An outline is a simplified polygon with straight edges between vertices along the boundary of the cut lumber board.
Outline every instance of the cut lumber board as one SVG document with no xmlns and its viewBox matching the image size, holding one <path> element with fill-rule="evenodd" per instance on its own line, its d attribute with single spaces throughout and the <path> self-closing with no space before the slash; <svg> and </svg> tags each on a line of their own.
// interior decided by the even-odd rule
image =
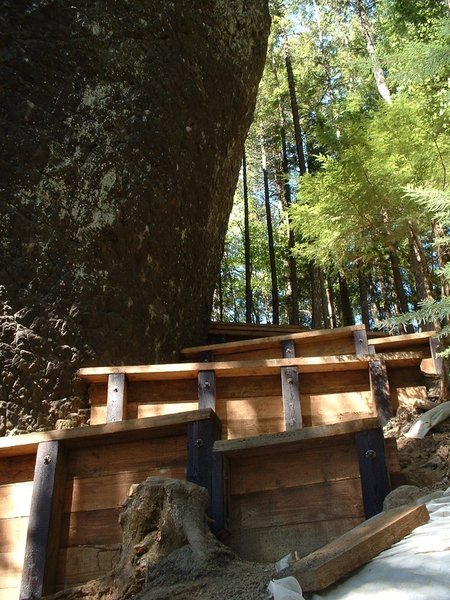
<svg viewBox="0 0 450 600">
<path fill-rule="evenodd" d="M 349 337 L 353 342 L 353 332 L 366 329 L 364 325 L 352 326 L 327 330 L 312 330 L 297 332 L 287 332 L 284 334 L 263 338 L 240 341 L 206 345 L 202 346 L 185 348 L 181 350 L 181 355 L 186 357 L 199 355 L 202 352 L 217 352 L 224 354 L 239 352 L 244 352 L 247 350 L 253 350 L 270 347 L 279 347 L 281 342 L 291 340 L 295 342 L 302 342 L 307 343 L 316 340 L 326 343 L 327 339 Z"/>
<path fill-rule="evenodd" d="M 244 338 L 254 338 L 263 336 L 280 335 L 289 332 L 311 331 L 300 326 L 294 325 L 251 324 L 237 323 L 211 322 L 209 326 L 209 335 L 219 335 Z"/>
<path fill-rule="evenodd" d="M 436 331 L 428 331 L 417 333 L 400 335 L 396 336 L 388 336 L 373 338 L 368 340 L 368 346 L 375 346 L 377 353 L 379 348 L 387 348 L 392 349 L 400 347 L 421 346 L 427 347 L 430 338 L 436 337 Z"/>
<path fill-rule="evenodd" d="M 297 444 L 301 442 L 307 442 L 321 438 L 343 435 L 350 435 L 360 431 L 376 428 L 380 426 L 378 418 L 368 418 L 327 425 L 305 428 L 298 430 L 258 436 L 233 440 L 223 440 L 214 442 L 214 451 L 232 455 L 244 454 L 247 456 L 251 453 L 267 452 L 266 448 L 270 447 L 275 451 L 278 446 L 284 452 L 289 444 Z"/>
<path fill-rule="evenodd" d="M 20 435 L 0 438 L 0 456 L 16 456 L 36 453 L 39 443 L 53 440 L 62 441 L 68 446 L 73 447 L 101 440 L 105 442 L 108 438 L 115 442 L 138 439 L 140 434 L 146 437 L 163 437 L 169 435 L 176 435 L 177 432 L 182 433 L 186 431 L 187 423 L 193 421 L 217 418 L 213 410 L 207 409 L 199 410 L 142 419 L 138 419 L 78 428 Z"/>
<path fill-rule="evenodd" d="M 269 375 L 278 373 L 282 367 L 298 367 L 300 373 L 326 372 L 354 370 L 363 370 L 368 368 L 368 362 L 374 358 L 369 355 L 364 356 L 346 355 L 334 355 L 332 356 L 308 357 L 301 357 L 285 359 L 275 359 L 257 360 L 181 363 L 157 365 L 117 366 L 83 368 L 78 371 L 79 377 L 92 383 L 103 383 L 107 381 L 110 374 L 118 373 L 125 374 L 130 382 L 135 381 L 159 381 L 167 379 L 190 379 L 197 378 L 200 371 L 214 371 L 217 377 L 232 377 L 260 375 Z M 423 357 L 423 352 L 396 352 L 377 355 L 377 359 L 385 361 L 387 366 L 412 366 L 420 364 Z"/>
<path fill-rule="evenodd" d="M 288 570 L 283 572 L 283 577 L 287 574 L 295 576 L 299 581 L 303 591 L 307 592 L 322 590 L 364 564 L 381 552 L 402 539 L 414 529 L 429 520 L 429 515 L 425 505 L 398 508 L 381 513 L 362 523 L 340 537 L 295 563 Z"/>
</svg>

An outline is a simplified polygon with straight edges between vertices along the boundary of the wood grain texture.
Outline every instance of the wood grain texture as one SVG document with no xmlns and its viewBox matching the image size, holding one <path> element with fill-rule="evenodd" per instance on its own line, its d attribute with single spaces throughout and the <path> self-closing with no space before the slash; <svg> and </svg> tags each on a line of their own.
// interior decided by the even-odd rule
<svg viewBox="0 0 450 600">
<path fill-rule="evenodd" d="M 293 488 L 286 488 L 231 497 L 231 519 L 232 529 L 247 529 L 282 526 L 299 523 L 308 523 L 346 518 L 364 518 L 359 478 L 330 482 L 326 482 Z"/>
<path fill-rule="evenodd" d="M 68 477 L 90 477 L 110 475 L 120 472 L 149 469 L 178 468 L 185 463 L 187 454 L 186 443 L 186 436 L 175 435 L 171 437 L 159 438 L 140 441 L 133 441 L 114 444 L 108 444 L 77 448 L 70 453 L 67 466 Z"/>
<path fill-rule="evenodd" d="M 39 443 L 48 441 L 59 440 L 64 442 L 65 447 L 71 448 L 96 444 L 99 440 L 115 442 L 134 440 L 139 438 L 160 437 L 185 433 L 189 422 L 193 420 L 213 419 L 217 416 L 210 410 L 199 410 L 145 419 L 130 420 L 93 426 L 39 433 L 35 433 L 18 436 L 11 436 L 0 438 L 0 457 L 28 455 L 35 453 Z"/>
<path fill-rule="evenodd" d="M 307 445 L 313 445 L 318 439 L 337 436 L 348 435 L 352 435 L 359 431 L 363 431 L 369 429 L 379 426 L 379 422 L 377 418 L 370 418 L 316 427 L 304 428 L 300 430 L 263 435 L 254 437 L 236 440 L 223 440 L 215 442 L 214 447 L 214 451 L 234 455 L 244 454 L 248 456 L 252 453 L 256 455 L 267 452 L 270 447 L 272 452 L 280 451 L 284 453 L 290 444 L 300 447 Z"/>
<path fill-rule="evenodd" d="M 64 506 L 64 512 L 79 512 L 120 507 L 128 495 L 131 485 L 139 483 L 152 476 L 172 478 L 186 480 L 186 469 L 185 460 L 180 460 L 179 466 L 165 467 L 149 467 L 139 470 L 130 465 L 130 471 L 119 472 L 108 475 L 99 475 L 92 477 L 75 477 L 67 482 Z"/>
<path fill-rule="evenodd" d="M 91 580 L 96 579 L 109 572 L 116 563 L 119 557 L 121 544 L 97 544 L 92 546 L 85 546 L 65 548 L 61 549 L 58 556 L 58 562 L 56 588 L 57 591 L 81 584 Z"/>
<path fill-rule="evenodd" d="M 0 486 L 0 514 L 2 518 L 11 518 L 28 516 L 30 513 L 30 509 L 33 486 L 33 481 L 28 482 L 11 484 L 5 484 Z"/>
<path fill-rule="evenodd" d="M 98 510 L 68 513 L 64 513 L 62 521 L 60 548 L 85 545 L 92 546 L 107 544 L 120 544 L 122 539 L 121 529 L 118 523 L 119 509 L 105 509 L 103 510 Z"/>
<path fill-rule="evenodd" d="M 279 490 L 291 487 L 295 487 L 359 477 L 359 466 L 355 451 L 355 446 L 352 439 L 330 439 L 326 442 L 315 447 L 288 450 L 280 454 L 272 453 L 268 456 L 241 456 L 236 460 L 230 460 L 229 468 L 230 474 L 230 491 L 233 496 L 241 495 L 261 491 Z"/>
<path fill-rule="evenodd" d="M 33 454 L 26 456 L 19 456 L 0 458 L 0 485 L 19 483 L 32 482 L 34 474 L 35 462 L 35 455 Z"/>
<path fill-rule="evenodd" d="M 381 552 L 402 539 L 414 529 L 428 521 L 429 516 L 425 505 L 411 507 L 404 507 L 384 512 L 362 523 L 330 543 L 295 563 L 289 568 L 289 574 L 294 575 L 299 581 L 303 592 L 309 592 L 323 590 L 354 570 L 367 562 Z"/>
<path fill-rule="evenodd" d="M 28 517 L 18 517 L 9 519 L 5 518 L 0 519 L 0 552 L 24 552 L 28 525 Z M 1 574 L 0 576 L 0 582 L 1 580 Z"/>
<path fill-rule="evenodd" d="M 15 594 L 15 598 L 19 599 L 19 594 L 24 558 L 24 550 L 13 552 L 4 552 L 0 553 L 0 571 L 1 575 L 0 584 L 0 588 L 13 589 Z M 14 596 L 10 596 L 7 600 L 11 600 Z"/>
<path fill-rule="evenodd" d="M 243 559 L 252 561 L 273 563 L 294 550 L 302 557 L 319 548 L 360 523 L 364 517 L 354 518 L 335 519 L 327 521 L 318 521 L 311 523 L 301 523 L 282 526 L 235 530 L 227 540 L 227 544 Z"/>
</svg>

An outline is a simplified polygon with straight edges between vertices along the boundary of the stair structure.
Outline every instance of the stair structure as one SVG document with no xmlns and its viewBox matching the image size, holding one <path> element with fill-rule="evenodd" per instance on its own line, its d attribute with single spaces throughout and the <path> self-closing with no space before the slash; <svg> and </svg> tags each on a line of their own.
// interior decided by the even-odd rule
<svg viewBox="0 0 450 600">
<path fill-rule="evenodd" d="M 426 374 L 438 375 L 441 368 L 433 332 L 392 337 L 367 335 L 363 325 L 315 332 L 286 327 L 213 324 L 210 334 L 214 344 L 180 350 L 181 363 L 171 364 L 83 368 L 78 375 L 89 383 L 91 410 L 90 427 L 0 439 L 0 600 L 20 598 L 34 598 L 93 579 L 108 571 L 120 548 L 120 532 L 117 525 L 118 509 L 130 485 L 154 474 L 188 480 L 208 488 L 211 498 L 209 513 L 213 530 L 244 559 L 274 562 L 292 550 L 303 557 L 382 510 L 382 503 L 400 470 L 395 441 L 383 439 L 382 426 L 395 412 L 400 402 L 426 397 Z"/>
</svg>

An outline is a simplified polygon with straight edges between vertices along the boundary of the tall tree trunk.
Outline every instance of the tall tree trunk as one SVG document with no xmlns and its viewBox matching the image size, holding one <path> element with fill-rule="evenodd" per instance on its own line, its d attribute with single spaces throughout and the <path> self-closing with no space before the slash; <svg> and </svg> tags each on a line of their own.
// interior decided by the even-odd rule
<svg viewBox="0 0 450 600">
<path fill-rule="evenodd" d="M 389 244 L 388 249 L 389 258 L 391 266 L 394 284 L 395 293 L 400 307 L 401 312 L 405 314 L 409 312 L 409 308 L 407 298 L 405 292 L 396 249 L 394 244 Z M 407 324 L 405 328 L 408 333 L 414 333 L 414 328 L 411 324 Z"/>
<path fill-rule="evenodd" d="M 284 117 L 280 101 L 279 106 L 281 123 L 280 132 L 282 152 L 282 171 L 283 181 L 284 203 L 288 213 L 288 226 L 289 230 L 288 245 L 289 281 L 290 286 L 289 309 L 289 320 L 290 324 L 299 325 L 299 304 L 297 267 L 295 258 L 293 252 L 295 245 L 295 235 L 292 226 L 291 217 L 289 211 L 291 204 L 291 187 L 289 181 L 289 170 L 285 129 L 284 122 Z"/>
<path fill-rule="evenodd" d="M 341 305 L 344 326 L 350 326 L 355 324 L 354 317 L 352 309 L 349 291 L 345 275 L 339 272 L 338 277 L 340 293 Z"/>
<path fill-rule="evenodd" d="M 388 103 L 392 103 L 390 92 L 386 82 L 383 70 L 379 64 L 376 55 L 375 39 L 366 4 L 366 0 L 354 0 L 354 1 L 366 42 L 366 49 L 372 64 L 372 69 L 377 89 L 381 97 Z"/>
<path fill-rule="evenodd" d="M 326 284 L 326 280 L 322 269 L 319 268 L 318 271 L 321 291 L 322 303 L 322 309 L 324 328 L 329 329 L 333 328 L 333 325 L 331 315 L 329 299 Z"/>
<path fill-rule="evenodd" d="M 326 280 L 326 289 L 329 306 L 329 311 L 331 316 L 332 328 L 337 328 L 336 304 L 333 287 L 332 283 L 328 277 Z"/>
<path fill-rule="evenodd" d="M 432 298 L 429 275 L 427 266 L 424 260 L 424 254 L 422 246 L 414 230 L 413 224 L 410 222 L 408 225 L 408 243 L 410 262 L 414 277 L 416 293 L 416 310 L 418 307 L 417 303 L 424 300 Z M 420 324 L 420 329 L 423 331 L 433 330 L 435 326 L 432 322 Z"/>
<path fill-rule="evenodd" d="M 369 293 L 367 279 L 364 273 L 358 268 L 358 282 L 360 302 L 361 316 L 362 322 L 368 330 L 370 327 L 370 319 L 369 304 L 368 299 Z"/>
<path fill-rule="evenodd" d="M 308 270 L 311 287 L 311 296 L 312 300 L 311 307 L 311 325 L 312 329 L 320 329 L 323 327 L 322 318 L 322 302 L 320 280 L 318 269 L 311 260 L 308 264 Z"/>
<path fill-rule="evenodd" d="M 245 147 L 242 161 L 243 175 L 244 210 L 244 243 L 245 265 L 245 305 L 246 323 L 252 323 L 252 306 L 253 304 L 251 282 L 251 259 L 250 238 L 249 215 L 248 183 L 247 180 L 247 165 Z"/>
<path fill-rule="evenodd" d="M 385 317 L 381 304 L 380 295 L 374 282 L 370 276 L 369 279 L 369 290 L 371 301 L 371 310 L 375 326 L 375 327 L 379 327 L 381 322 Z"/>
<path fill-rule="evenodd" d="M 224 317 L 224 312 L 223 291 L 222 270 L 220 267 L 219 271 L 218 280 L 218 287 L 219 309 L 219 321 L 223 323 Z"/>
<path fill-rule="evenodd" d="M 276 261 L 274 241 L 270 200 L 269 180 L 268 176 L 265 150 L 262 144 L 262 166 L 264 182 L 264 194 L 267 224 L 269 255 L 271 279 L 272 311 L 272 320 L 273 324 L 279 324 L 279 302 Z"/>
<path fill-rule="evenodd" d="M 0 179 L 1 183 L 0 214 L 0 285 L 2 364 L 0 371 L 0 397 L 9 414 L 7 423 L 0 414 L 0 434 L 54 426 L 56 420 L 86 405 L 86 386 L 74 376 L 81 365 L 149 363 L 175 359 L 180 348 L 204 342 L 245 139 L 253 115 L 258 83 L 264 65 L 270 21 L 267 2 L 256 0 L 223 2 L 142 0 L 134 3 L 127 0 L 26 1 L 2 0 L 1 7 L 2 84 L 0 88 Z"/>
<path fill-rule="evenodd" d="M 449 245 L 445 240 L 446 234 L 443 228 L 439 223 L 435 222 L 433 225 L 433 231 L 435 238 L 435 242 L 437 246 L 437 252 L 438 264 L 441 269 L 446 266 L 450 259 L 450 249 Z M 442 277 L 441 288 L 441 293 L 442 297 L 446 297 L 450 296 L 450 282 L 446 279 Z"/>
</svg>

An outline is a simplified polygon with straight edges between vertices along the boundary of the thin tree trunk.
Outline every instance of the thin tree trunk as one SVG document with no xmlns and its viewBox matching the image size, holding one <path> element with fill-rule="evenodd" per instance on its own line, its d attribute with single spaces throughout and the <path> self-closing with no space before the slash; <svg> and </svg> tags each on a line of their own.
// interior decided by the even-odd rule
<svg viewBox="0 0 450 600">
<path fill-rule="evenodd" d="M 445 231 L 439 223 L 435 222 L 433 225 L 433 231 L 435 238 L 435 242 L 437 246 L 437 252 L 438 264 L 441 269 L 445 267 L 449 261 L 450 254 L 449 245 L 445 242 L 442 241 L 445 236 Z M 442 278 L 441 287 L 441 291 L 442 297 L 450 296 L 450 282 L 444 278 Z"/>
<path fill-rule="evenodd" d="M 420 243 L 414 231 L 413 226 L 410 222 L 408 225 L 408 245 L 410 261 L 411 266 L 414 277 L 416 292 L 416 304 L 415 309 L 417 310 L 419 302 L 432 298 L 431 291 L 428 286 L 427 267 L 423 262 L 422 258 L 423 248 L 421 253 L 419 249 Z M 435 325 L 430 322 L 426 323 L 422 323 L 420 326 L 421 331 L 429 331 L 434 329 Z"/>
<path fill-rule="evenodd" d="M 218 281 L 218 287 L 219 309 L 219 318 L 220 322 L 223 322 L 224 318 L 224 313 L 223 292 L 222 271 L 221 267 L 219 270 Z"/>
<path fill-rule="evenodd" d="M 366 42 L 366 49 L 372 64 L 372 70 L 379 95 L 388 103 L 392 103 L 390 92 L 386 82 L 383 70 L 379 64 L 376 55 L 375 39 L 370 21 L 369 15 L 365 4 L 365 0 L 355 0 L 355 3 L 359 18 Z"/>
<path fill-rule="evenodd" d="M 388 248 L 389 259 L 391 264 L 395 293 L 400 307 L 400 311 L 405 314 L 409 312 L 409 308 L 407 299 L 404 288 L 399 264 L 397 252 L 394 244 L 390 244 Z M 407 324 L 405 328 L 408 333 L 414 333 L 414 328 L 412 324 Z"/>
<path fill-rule="evenodd" d="M 272 320 L 273 324 L 279 324 L 279 303 L 278 292 L 277 273 L 275 253 L 272 220 L 270 205 L 270 200 L 269 183 L 264 146 L 262 144 L 262 164 L 264 183 L 264 193 L 266 213 L 267 223 L 269 254 L 271 281 L 272 307 Z"/>
<path fill-rule="evenodd" d="M 291 217 L 289 211 L 291 204 L 291 189 L 289 181 L 289 172 L 287 151 L 286 136 L 284 124 L 284 116 L 282 110 L 281 104 L 279 103 L 280 110 L 281 126 L 280 132 L 281 136 L 282 156 L 282 168 L 283 182 L 284 202 L 288 212 L 288 226 L 289 230 L 288 247 L 289 278 L 290 288 L 289 324 L 299 324 L 299 308 L 298 285 L 297 266 L 293 252 L 295 245 L 295 235 L 292 226 Z"/>
<path fill-rule="evenodd" d="M 311 260 L 308 264 L 308 270 L 311 286 L 311 296 L 312 300 L 311 307 L 311 329 L 322 329 L 322 302 L 320 286 L 320 281 L 318 275 L 318 269 Z"/>
<path fill-rule="evenodd" d="M 325 277 L 322 269 L 319 268 L 318 270 L 320 286 L 322 303 L 322 307 L 323 321 L 325 329 L 329 329 L 333 328 L 330 310 L 329 309 L 329 299 L 327 293 Z"/>
<path fill-rule="evenodd" d="M 334 293 L 333 286 L 329 278 L 326 278 L 326 289 L 328 302 L 329 306 L 329 310 L 331 317 L 332 328 L 337 328 L 336 304 Z"/>
<path fill-rule="evenodd" d="M 369 296 L 368 289 L 367 279 L 365 275 L 358 268 L 358 283 L 360 300 L 361 318 L 362 322 L 368 330 L 370 327 L 370 317 L 368 297 Z"/>
<path fill-rule="evenodd" d="M 374 282 L 372 278 L 373 277 L 369 277 L 369 289 L 371 301 L 371 310 L 375 326 L 375 327 L 379 327 L 381 322 L 384 318 L 383 310 L 381 306 L 380 295 Z"/>
<path fill-rule="evenodd" d="M 339 273 L 338 276 L 340 292 L 341 306 L 342 313 L 344 326 L 350 326 L 355 324 L 348 287 L 346 279 L 343 274 Z"/>
<path fill-rule="evenodd" d="M 244 204 L 244 243 L 245 265 L 245 305 L 246 323 L 252 323 L 252 306 L 253 302 L 252 298 L 251 277 L 251 262 L 250 239 L 249 216 L 248 184 L 247 179 L 247 168 L 246 153 L 244 148 L 243 162 L 242 160 L 243 170 L 243 182 Z"/>
</svg>

